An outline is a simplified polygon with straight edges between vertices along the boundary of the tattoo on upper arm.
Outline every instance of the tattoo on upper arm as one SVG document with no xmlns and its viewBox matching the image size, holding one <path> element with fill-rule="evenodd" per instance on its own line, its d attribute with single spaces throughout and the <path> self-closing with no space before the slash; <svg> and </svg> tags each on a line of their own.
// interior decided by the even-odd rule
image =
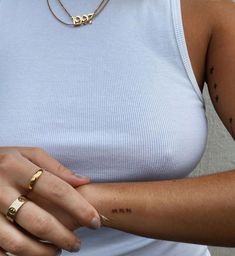
<svg viewBox="0 0 235 256">
<path fill-rule="evenodd" d="M 215 67 L 213 66 L 211 66 L 209 70 L 210 75 L 213 75 L 215 70 Z M 215 102 L 218 103 L 219 101 L 219 97 L 217 93 L 215 96 Z M 215 92 L 216 90 L 218 86 L 219 85 L 215 82 L 214 83 L 214 87 L 213 85 Z"/>
<path fill-rule="evenodd" d="M 214 66 L 213 65 L 210 69 L 210 74 L 213 74 L 214 70 Z"/>
<path fill-rule="evenodd" d="M 213 87 L 215 92 L 216 92 L 215 97 L 215 99 L 214 97 L 216 103 L 218 104 L 219 102 L 218 88 L 218 83 L 214 81 L 213 83 L 214 83 Z M 229 118 L 229 123 L 231 131 L 232 136 L 235 142 L 235 133 L 234 129 L 233 125 L 234 127 L 234 122 L 232 117 Z M 209 74 L 213 77 L 215 70 L 215 68 L 213 64 L 209 69 Z"/>
</svg>

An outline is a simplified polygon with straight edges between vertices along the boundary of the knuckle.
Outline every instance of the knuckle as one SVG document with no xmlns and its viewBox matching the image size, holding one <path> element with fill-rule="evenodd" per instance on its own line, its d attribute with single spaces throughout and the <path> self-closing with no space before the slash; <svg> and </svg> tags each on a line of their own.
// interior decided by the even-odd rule
<svg viewBox="0 0 235 256">
<path fill-rule="evenodd" d="M 57 199 L 58 198 L 62 198 L 66 195 L 71 192 L 70 187 L 67 183 L 63 182 L 64 183 L 56 182 L 52 184 L 51 184 L 50 188 L 50 192 L 52 197 Z"/>
<path fill-rule="evenodd" d="M 51 228 L 52 218 L 51 216 L 42 215 L 40 216 L 36 216 L 38 217 L 34 219 L 31 227 L 32 231 L 32 233 L 42 238 L 50 232 Z"/>
<path fill-rule="evenodd" d="M 42 148 L 38 147 L 35 147 L 31 149 L 31 154 L 32 152 L 33 156 L 38 157 L 36 156 L 40 156 L 44 154 L 45 154 L 45 152 Z"/>
</svg>

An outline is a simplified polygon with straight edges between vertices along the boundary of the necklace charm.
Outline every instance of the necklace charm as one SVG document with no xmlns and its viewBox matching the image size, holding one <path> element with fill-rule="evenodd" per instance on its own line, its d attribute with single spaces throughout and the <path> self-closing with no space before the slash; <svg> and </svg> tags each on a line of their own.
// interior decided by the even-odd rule
<svg viewBox="0 0 235 256">
<path fill-rule="evenodd" d="M 94 13 L 88 13 L 90 14 L 79 16 L 71 16 L 74 27 L 75 26 L 85 25 L 89 23 L 90 24 L 92 24 L 92 18 L 94 17 Z"/>
<path fill-rule="evenodd" d="M 65 25 L 76 27 L 78 27 L 82 25 L 91 24 L 92 24 L 93 21 L 99 14 L 104 8 L 110 0 L 102 0 L 98 7 L 96 8 L 94 12 L 80 16 L 72 16 L 68 10 L 66 9 L 61 0 L 58 0 L 59 3 L 64 10 L 70 18 L 73 21 L 70 23 L 68 23 L 62 20 L 58 17 L 57 16 L 51 7 L 50 3 L 50 0 L 47 0 L 47 4 L 49 9 L 51 13 L 57 20 Z"/>
</svg>

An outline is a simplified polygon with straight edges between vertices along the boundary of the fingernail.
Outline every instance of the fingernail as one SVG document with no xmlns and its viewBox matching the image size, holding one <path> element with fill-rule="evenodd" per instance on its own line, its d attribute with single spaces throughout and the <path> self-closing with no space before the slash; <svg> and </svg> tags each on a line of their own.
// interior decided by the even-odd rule
<svg viewBox="0 0 235 256">
<path fill-rule="evenodd" d="M 76 252 L 80 251 L 80 248 L 81 244 L 79 240 L 78 243 L 77 241 L 71 252 Z"/>
<path fill-rule="evenodd" d="M 56 256 L 60 256 L 62 254 L 62 250 L 60 249 L 58 249 L 56 253 Z"/>
<path fill-rule="evenodd" d="M 95 229 L 99 229 L 101 226 L 101 222 L 100 218 L 94 217 L 91 222 L 91 228 Z"/>
<path fill-rule="evenodd" d="M 81 174 L 75 173 L 74 172 L 74 176 L 78 177 L 76 178 L 87 179 L 91 179 L 89 177 L 80 175 Z"/>
</svg>

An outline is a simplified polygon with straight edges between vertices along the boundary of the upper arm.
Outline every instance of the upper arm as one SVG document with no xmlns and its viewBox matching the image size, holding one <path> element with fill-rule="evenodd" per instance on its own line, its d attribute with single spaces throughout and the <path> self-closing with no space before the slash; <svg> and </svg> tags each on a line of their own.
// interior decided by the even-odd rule
<svg viewBox="0 0 235 256">
<path fill-rule="evenodd" d="M 206 67 L 206 81 L 211 99 L 215 109 L 219 117 L 235 141 L 235 4 L 230 0 L 217 0 L 215 1 L 211 1 L 211 5 L 212 18 L 215 19 L 212 30 L 212 36 L 208 48 Z"/>
</svg>

